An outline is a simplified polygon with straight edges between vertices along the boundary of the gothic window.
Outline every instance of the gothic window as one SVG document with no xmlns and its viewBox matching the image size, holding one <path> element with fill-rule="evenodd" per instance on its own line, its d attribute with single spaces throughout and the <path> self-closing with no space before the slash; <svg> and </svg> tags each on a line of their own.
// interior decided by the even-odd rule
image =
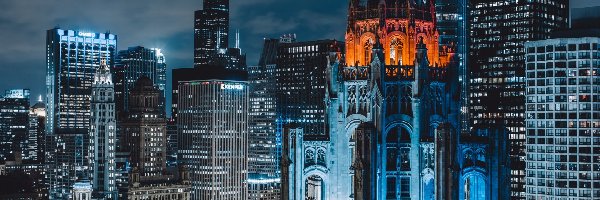
<svg viewBox="0 0 600 200">
<path fill-rule="evenodd" d="M 401 177 L 400 180 L 400 200 L 410 200 L 410 177 Z"/>
<path fill-rule="evenodd" d="M 408 147 L 410 144 L 410 134 L 405 128 L 397 127 L 392 129 L 391 129 L 386 137 L 386 170 L 390 172 L 401 171 L 410 171 L 410 165 L 409 154 L 410 148 Z"/>
<path fill-rule="evenodd" d="M 398 137 L 397 128 L 394 128 L 389 131 L 387 136 L 386 139 L 387 145 L 386 170 L 389 171 L 395 171 L 398 169 L 396 168 L 398 161 L 397 162 L 398 157 L 397 151 L 398 141 Z"/>
<path fill-rule="evenodd" d="M 350 115 L 355 113 L 356 109 L 356 86 L 349 86 L 348 89 L 347 94 L 348 92 L 348 108 L 347 115 Z"/>
<path fill-rule="evenodd" d="M 312 165 L 315 163 L 315 155 L 314 150 L 310 149 L 306 151 L 305 158 L 305 167 Z"/>
<path fill-rule="evenodd" d="M 369 64 L 371 60 L 371 56 L 373 45 L 373 40 L 370 38 L 365 42 L 364 47 L 364 62 L 365 64 L 363 65 L 367 65 Z"/>
<path fill-rule="evenodd" d="M 471 175 L 467 177 L 463 183 L 463 187 L 461 188 L 460 195 L 460 199 L 473 200 L 482 200 L 487 199 L 486 194 L 486 185 L 485 181 L 481 175 L 475 174 L 476 175 Z"/>
<path fill-rule="evenodd" d="M 387 180 L 387 192 L 386 199 L 397 199 L 397 194 L 396 178 L 394 177 L 388 177 Z"/>
<path fill-rule="evenodd" d="M 403 44 L 400 38 L 393 38 L 390 45 L 390 64 L 393 65 L 401 65 L 402 63 L 402 52 Z"/>
<path fill-rule="evenodd" d="M 473 152 L 471 150 L 467 150 L 465 154 L 464 153 L 464 158 L 463 165 L 468 166 L 472 166 L 473 164 Z"/>
<path fill-rule="evenodd" d="M 305 194 L 306 197 L 305 200 L 322 200 L 324 199 L 325 189 L 323 183 L 323 179 L 320 177 L 316 175 L 312 175 L 306 179 L 305 186 L 306 189 Z"/>
<path fill-rule="evenodd" d="M 387 109 L 387 113 L 388 117 L 390 115 L 397 114 L 398 112 L 398 90 L 396 86 L 389 86 L 387 89 L 387 96 L 386 100 L 387 106 L 386 104 Z"/>
<path fill-rule="evenodd" d="M 407 86 L 404 86 L 402 90 L 402 97 L 400 101 L 400 107 L 401 113 L 407 115 L 412 116 L 412 102 L 411 104 L 412 98 L 412 91 L 411 87 Z"/>
<path fill-rule="evenodd" d="M 409 156 L 410 148 L 401 148 L 400 155 L 400 170 L 403 171 L 410 171 L 410 161 Z"/>
<path fill-rule="evenodd" d="M 319 149 L 317 155 L 317 164 L 319 165 L 326 166 L 325 157 L 325 150 L 321 149 Z"/>
</svg>

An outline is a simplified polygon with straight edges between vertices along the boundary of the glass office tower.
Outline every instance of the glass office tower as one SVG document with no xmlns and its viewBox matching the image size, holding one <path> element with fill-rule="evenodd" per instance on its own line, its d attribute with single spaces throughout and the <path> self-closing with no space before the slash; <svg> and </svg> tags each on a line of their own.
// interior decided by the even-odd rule
<svg viewBox="0 0 600 200">
<path fill-rule="evenodd" d="M 194 67 L 200 67 L 198 66 L 209 64 L 219 49 L 228 49 L 229 39 L 228 33 L 229 31 L 229 0 L 203 0 L 203 10 L 199 10 L 195 11 L 194 38 Z"/>
<path fill-rule="evenodd" d="M 278 138 L 276 132 L 276 112 L 275 85 L 276 55 L 279 39 L 264 39 L 264 45 L 258 66 L 249 66 L 248 70 L 250 89 L 249 127 L 248 168 L 249 172 L 248 175 L 249 199 L 280 199 L 280 188 L 281 186 L 279 164 L 279 158 L 281 154 L 278 151 Z"/>
<path fill-rule="evenodd" d="M 511 177 L 511 199 L 524 199 L 525 169 L 525 89 L 524 42 L 532 40 L 547 39 L 552 31 L 567 27 L 568 1 L 564 0 L 547 1 L 489 0 L 470 0 L 469 11 L 469 57 L 468 61 L 469 73 L 469 112 L 471 126 L 501 125 L 509 130 Z"/>
<path fill-rule="evenodd" d="M 142 77 L 146 77 L 150 78 L 155 86 L 162 91 L 160 97 L 161 102 L 159 104 L 164 116 L 166 112 L 164 98 L 165 100 L 166 76 L 166 66 L 165 57 L 161 50 L 162 49 L 151 48 L 147 48 L 139 46 L 131 47 L 126 50 L 119 51 L 116 60 L 116 64 L 113 71 L 115 78 L 116 102 L 118 110 L 123 116 L 128 110 L 130 90 L 132 90 L 137 80 Z"/>
<path fill-rule="evenodd" d="M 84 179 L 89 171 L 89 165 L 85 156 L 88 151 L 89 132 L 91 111 L 90 104 L 94 75 L 100 66 L 101 61 L 105 60 L 107 65 L 114 66 L 114 59 L 117 47 L 117 36 L 109 33 L 100 33 L 70 30 L 65 30 L 58 28 L 47 30 L 46 51 L 47 66 L 46 83 L 47 94 L 46 103 L 47 116 L 46 129 L 47 136 L 46 140 L 50 143 L 46 147 L 46 161 L 49 166 L 48 179 L 50 186 L 50 199 L 62 199 L 70 197 L 73 186 L 77 180 Z"/>
<path fill-rule="evenodd" d="M 12 90 L 7 90 L 4 96 L 0 100 L 0 162 L 9 160 L 10 161 L 14 161 L 24 159 L 29 159 L 29 153 L 27 147 L 28 131 L 29 103 L 30 91 L 27 89 L 16 89 Z"/>
</svg>

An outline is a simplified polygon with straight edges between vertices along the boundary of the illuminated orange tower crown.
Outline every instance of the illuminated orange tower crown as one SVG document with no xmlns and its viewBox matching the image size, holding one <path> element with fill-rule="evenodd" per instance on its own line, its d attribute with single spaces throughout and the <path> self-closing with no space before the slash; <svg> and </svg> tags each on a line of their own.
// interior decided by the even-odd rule
<svg viewBox="0 0 600 200">
<path fill-rule="evenodd" d="M 441 52 L 438 43 L 439 35 L 436 28 L 435 19 L 435 10 L 432 0 L 350 0 L 347 32 L 345 36 L 346 44 L 346 66 L 366 66 L 370 64 L 372 57 L 372 49 L 378 39 L 383 48 L 385 65 L 413 65 L 416 53 L 416 45 L 421 37 L 428 50 L 428 58 L 430 65 L 442 67 L 446 66 L 449 60 L 449 56 L 445 52 Z"/>
</svg>

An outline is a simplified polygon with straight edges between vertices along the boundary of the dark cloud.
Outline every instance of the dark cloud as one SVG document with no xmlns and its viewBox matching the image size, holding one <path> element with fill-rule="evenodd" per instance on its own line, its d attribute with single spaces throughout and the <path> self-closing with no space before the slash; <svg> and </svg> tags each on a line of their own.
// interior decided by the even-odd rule
<svg viewBox="0 0 600 200">
<path fill-rule="evenodd" d="M 162 48 L 166 56 L 169 68 L 191 67 L 193 52 L 193 17 L 194 11 L 202 8 L 202 0 L 128 0 L 124 1 L 114 0 L 103 1 L 71 0 L 50 1 L 46 0 L 1 0 L 0 5 L 0 45 L 0 90 L 15 88 L 30 88 L 34 96 L 45 93 L 45 31 L 59 25 L 62 29 L 72 29 L 99 32 L 109 31 L 118 35 L 118 49 L 125 49 L 130 46 L 140 45 L 148 47 Z M 299 40 L 332 39 L 342 39 L 344 34 L 347 0 L 231 0 L 231 30 L 240 29 L 242 50 L 248 54 L 248 65 L 256 64 L 262 47 L 263 38 L 279 36 L 286 33 L 297 33 Z"/>
</svg>

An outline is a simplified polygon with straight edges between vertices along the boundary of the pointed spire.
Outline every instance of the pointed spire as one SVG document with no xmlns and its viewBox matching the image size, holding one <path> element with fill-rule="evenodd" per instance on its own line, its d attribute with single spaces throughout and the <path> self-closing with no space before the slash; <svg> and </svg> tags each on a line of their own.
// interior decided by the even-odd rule
<svg viewBox="0 0 600 200">
<path fill-rule="evenodd" d="M 38 102 L 43 102 L 42 95 L 39 95 Z"/>
</svg>

